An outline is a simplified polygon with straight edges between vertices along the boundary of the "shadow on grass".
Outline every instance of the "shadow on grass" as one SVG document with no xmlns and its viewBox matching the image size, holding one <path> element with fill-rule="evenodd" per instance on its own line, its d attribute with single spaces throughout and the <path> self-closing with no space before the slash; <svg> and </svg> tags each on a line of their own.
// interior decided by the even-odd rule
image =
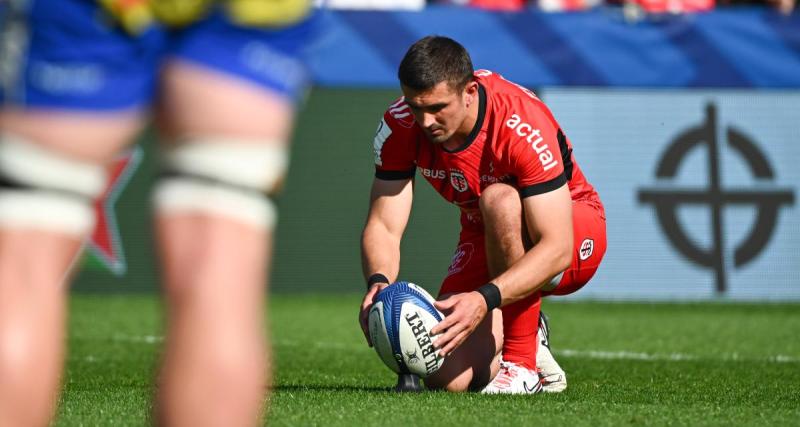
<svg viewBox="0 0 800 427">
<path fill-rule="evenodd" d="M 319 391 L 336 392 L 356 392 L 379 393 L 396 393 L 393 387 L 373 387 L 350 385 L 279 385 L 271 388 L 272 391 L 281 392 L 315 392 Z M 426 393 L 432 393 L 434 392 L 425 390 Z"/>
</svg>

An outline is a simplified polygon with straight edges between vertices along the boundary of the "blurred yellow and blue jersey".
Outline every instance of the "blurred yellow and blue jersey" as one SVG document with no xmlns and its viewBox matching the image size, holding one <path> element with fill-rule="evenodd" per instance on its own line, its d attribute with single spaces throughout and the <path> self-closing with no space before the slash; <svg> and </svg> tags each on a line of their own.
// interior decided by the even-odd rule
<svg viewBox="0 0 800 427">
<path fill-rule="evenodd" d="M 0 103 L 18 108 L 56 108 L 72 110 L 103 111 L 147 107 L 154 100 L 159 69 L 165 60 L 178 59 L 246 80 L 295 101 L 304 95 L 311 81 L 306 64 L 307 50 L 320 31 L 320 15 L 306 0 L 28 0 L 14 2 L 0 15 L 5 21 L 0 28 Z"/>
<path fill-rule="evenodd" d="M 311 12 L 312 4 L 310 0 L 96 0 L 129 31 L 133 33 L 140 32 L 155 22 L 172 27 L 179 27 L 189 25 L 202 19 L 215 8 L 221 7 L 232 22 L 245 26 L 268 28 L 284 27 L 301 21 Z"/>
</svg>

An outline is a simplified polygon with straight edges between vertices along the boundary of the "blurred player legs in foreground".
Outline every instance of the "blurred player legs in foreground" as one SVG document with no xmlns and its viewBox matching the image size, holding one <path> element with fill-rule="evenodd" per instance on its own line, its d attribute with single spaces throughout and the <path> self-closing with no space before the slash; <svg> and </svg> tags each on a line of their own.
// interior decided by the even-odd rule
<svg viewBox="0 0 800 427">
<path fill-rule="evenodd" d="M 157 395 L 156 422 L 168 425 L 254 425 L 261 414 L 268 377 L 269 350 L 265 339 L 263 307 L 276 211 L 269 197 L 279 188 L 286 171 L 295 100 L 306 88 L 298 53 L 311 33 L 305 21 L 276 30 L 244 27 L 234 22 L 236 13 L 216 6 L 177 34 L 168 47 L 97 25 L 98 7 L 90 2 L 38 0 L 19 12 L 21 19 L 6 27 L 28 36 L 14 47 L 22 51 L 12 85 L 3 87 L 4 108 L 0 111 L 0 425 L 46 425 L 55 407 L 64 352 L 65 307 L 69 269 L 94 224 L 92 202 L 106 186 L 105 167 L 132 140 L 145 123 L 158 69 L 162 66 L 157 120 L 162 136 L 164 169 L 154 192 L 155 219 L 167 306 L 167 337 Z M 72 58 L 46 42 L 55 38 L 71 49 Z"/>
<path fill-rule="evenodd" d="M 263 331 L 264 285 L 266 281 L 265 261 L 271 255 L 273 208 L 258 192 L 272 193 L 285 170 L 287 143 L 293 112 L 283 99 L 229 78 L 225 78 L 187 64 L 176 63 L 168 67 L 164 74 L 165 116 L 176 145 L 169 149 L 168 162 L 175 168 L 156 190 L 156 227 L 168 307 L 166 346 L 160 380 L 158 418 L 167 425 L 248 425 L 257 417 L 262 403 L 268 353 Z M 236 176 L 237 169 L 244 171 L 255 170 L 258 180 Z M 203 158 L 217 165 L 202 171 Z M 239 178 L 239 182 L 226 182 L 224 177 Z M 195 161 L 182 162 L 182 155 Z"/>
</svg>

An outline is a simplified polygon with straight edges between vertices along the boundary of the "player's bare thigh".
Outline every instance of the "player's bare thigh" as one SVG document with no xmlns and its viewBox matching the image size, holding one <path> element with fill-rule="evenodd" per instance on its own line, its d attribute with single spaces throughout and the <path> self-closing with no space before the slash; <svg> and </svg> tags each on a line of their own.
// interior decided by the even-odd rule
<svg viewBox="0 0 800 427">
<path fill-rule="evenodd" d="M 161 97 L 157 122 L 165 148 L 185 147 L 196 143 L 235 147 L 244 144 L 288 148 L 294 117 L 294 105 L 291 99 L 239 77 L 179 59 L 171 59 L 161 75 Z M 195 252 L 184 247 L 182 242 L 215 241 L 214 248 L 204 252 L 205 256 L 224 261 L 235 254 L 236 259 L 218 265 L 245 265 L 262 267 L 263 260 L 268 258 L 270 249 L 264 236 L 272 233 L 270 229 L 255 228 L 250 224 L 228 216 L 208 216 L 197 210 L 198 214 L 178 215 L 161 215 L 157 220 L 157 227 L 161 232 L 166 256 L 184 257 Z M 253 189 L 268 195 L 280 189 L 282 178 L 277 176 L 273 184 L 265 184 L 263 188 Z M 263 286 L 261 279 L 256 283 L 250 280 L 238 280 L 241 285 L 238 295 L 244 295 L 242 288 L 248 288 L 247 292 L 256 292 L 255 286 Z M 168 293 L 181 292 L 185 280 L 178 279 L 166 281 Z M 231 273 L 261 277 L 249 270 Z M 178 266 L 185 264 L 179 260 L 172 262 L 167 259 L 167 265 Z M 171 270 L 180 277 L 181 267 L 167 270 L 167 278 Z M 276 175 L 283 175 L 283 171 L 276 171 Z M 251 261 L 245 263 L 244 257 Z"/>
<path fill-rule="evenodd" d="M 268 143 L 286 143 L 290 138 L 294 117 L 294 105 L 290 99 L 266 88 L 240 78 L 184 61 L 174 59 L 165 67 L 162 77 L 163 90 L 159 116 L 157 120 L 160 130 L 170 139 L 197 136 L 220 136 L 240 138 Z"/>
<path fill-rule="evenodd" d="M 7 108 L 0 110 L 0 133 L 4 133 L 25 139 L 29 143 L 36 144 L 49 149 L 58 154 L 78 160 L 99 164 L 107 163 L 126 146 L 131 143 L 144 124 L 146 113 L 138 109 L 133 109 L 110 112 L 80 112 L 64 110 L 27 110 Z"/>
<path fill-rule="evenodd" d="M 493 310 L 492 314 L 486 317 L 472 334 L 459 348 L 446 358 L 441 369 L 425 380 L 426 386 L 432 389 L 444 389 L 450 391 L 457 391 L 480 390 L 496 375 L 499 369 L 499 362 L 503 341 L 503 329 L 502 312 L 498 310 Z"/>
</svg>

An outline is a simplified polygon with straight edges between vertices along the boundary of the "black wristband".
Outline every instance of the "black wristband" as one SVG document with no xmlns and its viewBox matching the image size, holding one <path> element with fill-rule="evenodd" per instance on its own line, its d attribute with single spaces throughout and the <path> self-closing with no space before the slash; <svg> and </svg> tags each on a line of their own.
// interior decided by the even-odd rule
<svg viewBox="0 0 800 427">
<path fill-rule="evenodd" d="M 501 295 L 499 289 L 495 284 L 490 282 L 478 288 L 476 291 L 482 295 L 487 305 L 487 312 L 500 307 L 501 303 Z"/>
<path fill-rule="evenodd" d="M 367 289 L 371 288 L 373 284 L 379 283 L 383 283 L 390 284 L 389 280 L 388 279 L 385 275 L 378 273 L 376 273 L 372 275 L 367 279 Z"/>
</svg>

